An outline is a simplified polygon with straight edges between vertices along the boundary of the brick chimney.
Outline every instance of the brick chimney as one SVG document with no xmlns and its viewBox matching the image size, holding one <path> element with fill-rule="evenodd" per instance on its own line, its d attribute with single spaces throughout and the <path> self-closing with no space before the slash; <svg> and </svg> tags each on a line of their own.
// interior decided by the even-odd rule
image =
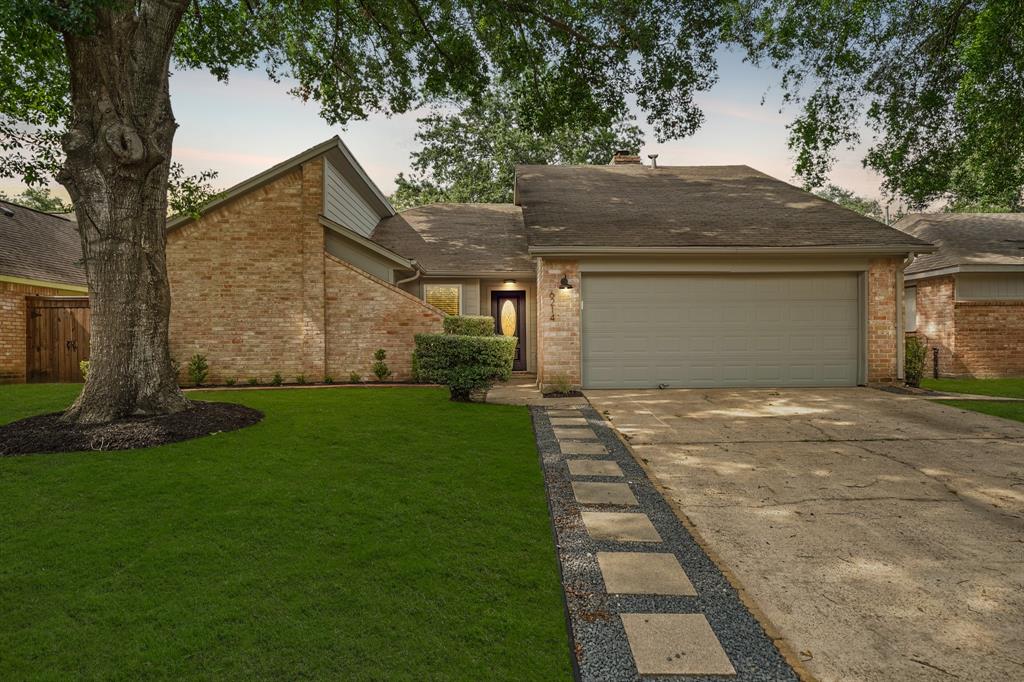
<svg viewBox="0 0 1024 682">
<path fill-rule="evenodd" d="M 641 160 L 639 154 L 624 150 L 616 150 L 610 162 L 610 165 L 641 165 Z"/>
</svg>

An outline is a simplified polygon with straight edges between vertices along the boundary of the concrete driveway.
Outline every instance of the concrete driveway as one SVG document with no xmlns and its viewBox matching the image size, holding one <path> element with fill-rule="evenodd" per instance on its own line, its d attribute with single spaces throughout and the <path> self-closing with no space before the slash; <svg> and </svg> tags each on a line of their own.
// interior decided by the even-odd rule
<svg viewBox="0 0 1024 682">
<path fill-rule="evenodd" d="M 622 433 L 665 494 L 730 571 L 767 620 L 769 633 L 783 638 L 811 674 L 823 680 L 1024 680 L 1024 424 L 864 388 L 809 390 L 715 390 L 587 391 L 587 397 Z"/>
</svg>

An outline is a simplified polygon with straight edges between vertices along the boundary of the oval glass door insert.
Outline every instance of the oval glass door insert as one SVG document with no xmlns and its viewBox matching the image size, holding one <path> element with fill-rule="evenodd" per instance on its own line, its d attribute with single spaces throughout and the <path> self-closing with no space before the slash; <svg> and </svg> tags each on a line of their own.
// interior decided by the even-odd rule
<svg viewBox="0 0 1024 682">
<path fill-rule="evenodd" d="M 501 306 L 500 319 L 500 327 L 501 331 L 504 336 L 516 336 L 517 318 L 515 306 L 511 299 L 506 299 Z"/>
</svg>

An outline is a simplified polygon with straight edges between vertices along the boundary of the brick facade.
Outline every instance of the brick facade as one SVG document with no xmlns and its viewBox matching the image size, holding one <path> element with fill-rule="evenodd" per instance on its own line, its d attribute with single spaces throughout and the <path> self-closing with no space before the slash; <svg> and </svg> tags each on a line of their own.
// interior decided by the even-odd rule
<svg viewBox="0 0 1024 682">
<path fill-rule="evenodd" d="M 542 388 L 554 381 L 563 379 L 577 388 L 582 385 L 581 353 L 580 280 L 576 260 L 551 260 L 538 258 L 537 263 L 537 367 L 538 383 Z M 566 290 L 558 288 L 563 275 L 567 276 L 574 288 Z"/>
<path fill-rule="evenodd" d="M 169 233 L 167 253 L 172 302 L 170 337 L 172 356 L 182 364 L 182 381 L 187 380 L 186 363 L 195 352 L 205 355 L 210 366 L 209 383 L 219 383 L 235 378 L 241 385 L 254 377 L 265 383 L 279 372 L 287 383 L 301 375 L 314 382 L 329 374 L 337 381 L 347 381 L 351 371 L 369 377 L 376 348 L 386 348 L 394 380 L 410 380 L 414 333 L 441 330 L 441 313 L 416 298 L 324 252 L 324 229 L 319 220 L 323 204 L 323 159 L 315 159 L 259 188 L 248 192 Z"/>
<path fill-rule="evenodd" d="M 939 375 L 943 377 L 967 377 L 990 378 L 1024 376 L 1024 301 L 956 301 L 956 277 L 949 275 L 916 281 L 917 325 L 916 335 L 930 349 L 925 372 L 929 375 L 933 372 L 932 349 L 939 348 Z"/>
<path fill-rule="evenodd" d="M 325 258 L 326 303 L 325 307 L 326 329 L 326 372 L 338 381 L 347 381 L 352 371 L 360 374 L 363 379 L 372 379 L 373 354 L 380 347 L 387 352 L 387 363 L 392 372 L 391 381 L 412 380 L 411 363 L 415 333 L 441 333 L 444 314 L 413 295 L 328 254 Z"/>
<path fill-rule="evenodd" d="M 888 383 L 897 381 L 899 374 L 899 344 L 903 343 L 903 334 L 899 327 L 898 305 L 902 305 L 902 293 L 899 278 L 903 265 L 903 258 L 881 258 L 870 260 L 867 275 L 867 382 L 872 383 Z"/>
<path fill-rule="evenodd" d="M 0 383 L 26 382 L 27 320 L 26 298 L 30 296 L 82 296 L 82 292 L 63 289 L 0 281 Z"/>
</svg>

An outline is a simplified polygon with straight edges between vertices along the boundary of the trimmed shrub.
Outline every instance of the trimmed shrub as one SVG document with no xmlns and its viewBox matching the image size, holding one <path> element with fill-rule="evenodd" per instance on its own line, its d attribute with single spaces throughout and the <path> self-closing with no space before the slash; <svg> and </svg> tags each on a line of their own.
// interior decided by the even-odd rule
<svg viewBox="0 0 1024 682">
<path fill-rule="evenodd" d="M 454 335 L 477 336 L 495 336 L 495 323 L 494 318 L 487 316 L 446 316 L 443 320 L 443 330 L 445 334 Z"/>
<path fill-rule="evenodd" d="M 378 381 L 383 381 L 389 377 L 392 373 L 385 361 L 387 356 L 385 349 L 381 348 L 376 350 L 374 354 L 374 364 L 373 362 L 372 370 Z"/>
<path fill-rule="evenodd" d="M 908 385 L 915 387 L 919 387 L 923 378 L 924 374 L 927 356 L 927 348 L 916 336 L 906 337 L 905 346 L 905 380 Z"/>
<path fill-rule="evenodd" d="M 194 386 L 201 386 L 207 377 L 209 368 L 207 361 L 204 355 L 196 353 L 190 358 L 188 366 L 188 374 Z"/>
<path fill-rule="evenodd" d="M 452 401 L 470 401 L 473 393 L 488 390 L 495 381 L 504 381 L 510 378 L 517 342 L 514 337 L 494 336 L 477 336 L 442 334 L 416 334 L 414 360 L 420 381 L 448 385 Z"/>
</svg>

